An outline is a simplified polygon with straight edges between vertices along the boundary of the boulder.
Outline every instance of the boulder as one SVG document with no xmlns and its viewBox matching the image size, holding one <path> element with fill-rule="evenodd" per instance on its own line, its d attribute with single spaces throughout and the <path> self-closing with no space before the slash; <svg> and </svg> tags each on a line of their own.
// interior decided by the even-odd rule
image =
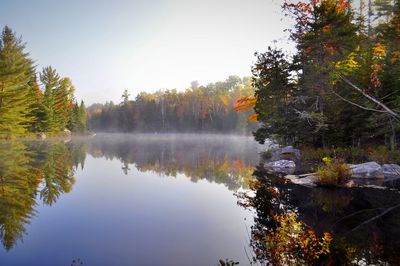
<svg viewBox="0 0 400 266">
<path fill-rule="evenodd" d="M 281 148 L 277 148 L 277 147 L 269 149 L 270 154 L 271 152 L 271 156 L 270 160 L 272 161 L 283 160 L 289 160 L 296 161 L 301 159 L 301 155 L 300 150 L 296 149 L 291 146 L 286 146 L 288 147 Z"/>
<path fill-rule="evenodd" d="M 70 130 L 66 129 L 64 129 L 62 133 L 64 135 L 62 136 L 69 137 L 72 135 L 72 134 Z"/>
<path fill-rule="evenodd" d="M 296 149 L 291 146 L 287 146 L 287 147 L 282 148 L 280 152 L 281 153 L 280 157 L 281 159 L 285 159 L 300 160 L 301 158 L 301 154 L 299 149 Z"/>
<path fill-rule="evenodd" d="M 296 166 L 295 162 L 290 160 L 278 160 L 276 161 L 268 162 L 264 164 L 265 169 L 270 173 L 275 173 L 292 174 L 295 172 Z"/>
<path fill-rule="evenodd" d="M 313 175 L 314 174 L 310 174 L 302 177 L 294 175 L 289 175 L 285 176 L 285 179 L 289 180 L 291 183 L 303 186 L 310 187 L 314 187 L 318 186 L 316 184 L 318 180 L 317 176 Z"/>
<path fill-rule="evenodd" d="M 384 176 L 387 177 L 400 177 L 400 166 L 396 164 L 383 164 L 382 167 Z"/>
<path fill-rule="evenodd" d="M 38 133 L 36 136 L 36 138 L 42 140 L 46 139 L 46 135 L 45 134 L 41 132 L 42 133 Z"/>
<path fill-rule="evenodd" d="M 379 164 L 375 162 L 369 162 L 360 164 L 353 165 L 349 165 L 350 169 L 350 174 L 352 178 L 384 178 L 384 175 L 382 167 Z"/>
</svg>

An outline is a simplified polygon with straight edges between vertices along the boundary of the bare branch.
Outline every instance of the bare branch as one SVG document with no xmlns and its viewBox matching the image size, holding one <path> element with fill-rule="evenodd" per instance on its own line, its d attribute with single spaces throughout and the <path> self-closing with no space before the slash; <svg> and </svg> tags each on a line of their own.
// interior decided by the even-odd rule
<svg viewBox="0 0 400 266">
<path fill-rule="evenodd" d="M 345 98 L 333 91 L 331 91 L 332 93 L 342 100 L 355 106 L 368 111 L 371 111 L 383 113 L 387 113 L 386 111 L 380 110 L 375 109 L 362 106 L 349 100 Z"/>
<path fill-rule="evenodd" d="M 392 110 L 384 104 L 373 97 L 369 95 L 362 90 L 353 83 L 348 79 L 342 75 L 340 73 L 339 77 L 346 83 L 354 89 L 358 91 L 360 93 L 365 97 L 376 104 L 383 108 L 386 112 L 387 113 L 397 119 L 400 119 L 400 115 Z"/>
<path fill-rule="evenodd" d="M 375 220 L 376 220 L 381 217 L 395 209 L 399 207 L 400 207 L 400 204 L 399 204 L 397 205 L 396 205 L 387 209 L 378 215 L 375 216 L 367 220 L 354 228 L 346 233 L 346 235 L 358 229 L 364 225 L 369 223 Z"/>
</svg>

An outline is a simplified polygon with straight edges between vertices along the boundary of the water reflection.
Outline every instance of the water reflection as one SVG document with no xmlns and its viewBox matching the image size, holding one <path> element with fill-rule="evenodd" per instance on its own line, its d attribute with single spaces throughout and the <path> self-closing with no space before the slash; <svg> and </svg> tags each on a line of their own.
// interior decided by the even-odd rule
<svg viewBox="0 0 400 266">
<path fill-rule="evenodd" d="M 240 204 L 246 207 L 254 208 L 257 214 L 254 225 L 251 231 L 251 245 L 254 251 L 254 259 L 263 263 L 281 264 L 289 260 L 294 265 L 339 265 L 346 264 L 369 265 L 397 265 L 400 260 L 400 201 L 399 191 L 386 189 L 369 188 L 337 189 L 316 188 L 312 189 L 286 183 L 280 177 L 268 175 L 260 169 L 254 173 L 259 180 L 251 185 L 255 195 L 239 194 Z M 329 247 L 329 252 L 323 252 L 320 243 L 326 243 Z M 323 241 L 325 236 L 333 237 L 332 241 Z M 312 247 L 313 253 L 308 253 L 308 247 Z M 282 236 L 282 232 L 292 237 L 289 238 Z M 296 219 L 290 220 L 293 214 Z M 309 245 L 315 241 L 316 245 Z M 286 217 L 284 221 L 281 217 Z"/>
<path fill-rule="evenodd" d="M 62 142 L 32 142 L 28 143 L 18 142 L 2 142 L 0 145 L 0 237 L 3 245 L 6 250 L 10 250 L 23 236 L 26 232 L 25 227 L 37 213 L 35 209 L 39 202 L 49 205 L 53 205 L 62 194 L 70 192 L 75 182 L 74 173 L 74 169 L 83 164 L 85 157 L 85 151 L 83 143 L 78 144 L 66 144 Z"/>
<path fill-rule="evenodd" d="M 26 228 L 36 216 L 40 215 L 41 205 L 48 206 L 56 205 L 57 200 L 64 194 L 71 192 L 76 182 L 74 175 L 78 169 L 83 169 L 87 153 L 96 158 L 121 161 L 121 171 L 127 175 L 134 169 L 142 172 L 154 173 L 161 178 L 183 176 L 193 182 L 201 180 L 206 180 L 211 183 L 223 184 L 230 190 L 236 190 L 247 187 L 249 179 L 253 179 L 252 175 L 254 167 L 258 160 L 257 149 L 261 148 L 251 138 L 222 136 L 216 137 L 193 135 L 174 137 L 166 135 L 160 136 L 139 136 L 101 135 L 91 139 L 79 139 L 66 143 L 60 141 L 0 142 L 0 238 L 5 249 L 10 251 L 27 233 Z"/>
<path fill-rule="evenodd" d="M 175 177 L 179 174 L 183 174 L 193 182 L 203 179 L 219 184 L 223 184 L 231 190 L 236 190 L 240 188 L 247 188 L 249 180 L 253 179 L 252 175 L 254 168 L 258 161 L 258 155 L 257 151 L 261 146 L 255 143 L 251 137 L 241 137 L 214 135 L 215 136 L 203 135 L 159 135 L 147 135 L 125 136 L 117 134 L 113 135 L 101 135 L 90 141 L 88 151 L 93 157 L 104 157 L 112 160 L 115 158 L 121 161 L 122 164 L 121 169 L 126 175 L 131 169 L 130 165 L 142 172 L 154 172 L 161 176 Z"/>
</svg>

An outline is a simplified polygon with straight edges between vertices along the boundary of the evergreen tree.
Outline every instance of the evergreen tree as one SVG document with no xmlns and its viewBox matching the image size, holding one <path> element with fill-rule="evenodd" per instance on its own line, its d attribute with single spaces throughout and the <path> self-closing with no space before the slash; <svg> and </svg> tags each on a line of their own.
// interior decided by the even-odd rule
<svg viewBox="0 0 400 266">
<path fill-rule="evenodd" d="M 60 130 L 65 129 L 72 115 L 73 101 L 74 86 L 69 78 L 62 78 L 59 83 L 59 86 L 53 90 L 54 98 L 54 115 L 57 129 Z"/>
<path fill-rule="evenodd" d="M 31 88 L 30 83 L 34 78 L 34 68 L 33 63 L 24 50 L 26 45 L 22 43 L 21 38 L 17 38 L 10 28 L 6 26 L 2 32 L 0 44 L 0 133 L 1 137 L 10 138 L 15 135 L 20 135 L 25 133 L 32 119 L 29 115 L 32 110 L 31 103 L 30 92 Z"/>
<path fill-rule="evenodd" d="M 77 102 L 76 101 L 73 105 L 72 113 L 71 118 L 69 122 L 68 127 L 71 131 L 75 132 L 84 133 L 86 132 L 86 119 L 87 121 L 86 114 L 86 109 L 85 105 L 83 101 L 82 100 L 79 106 Z"/>
<path fill-rule="evenodd" d="M 57 119 L 56 115 L 55 100 L 55 95 L 54 91 L 59 87 L 60 77 L 57 73 L 55 69 L 50 66 L 44 68 L 40 74 L 40 80 L 44 87 L 44 101 L 43 101 L 45 113 L 45 120 L 44 118 L 45 130 L 48 132 L 56 132 L 60 130 Z"/>
</svg>

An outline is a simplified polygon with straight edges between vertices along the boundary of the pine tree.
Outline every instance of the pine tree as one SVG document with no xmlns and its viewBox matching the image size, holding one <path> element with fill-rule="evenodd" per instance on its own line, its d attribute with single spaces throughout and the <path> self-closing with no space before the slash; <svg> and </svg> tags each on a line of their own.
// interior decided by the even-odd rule
<svg viewBox="0 0 400 266">
<path fill-rule="evenodd" d="M 84 133 L 86 130 L 86 123 L 87 125 L 86 116 L 86 108 L 84 103 L 83 100 L 82 100 L 80 104 L 79 111 L 79 132 Z"/>
<path fill-rule="evenodd" d="M 59 86 L 53 90 L 54 100 L 54 115 L 57 129 L 64 129 L 67 125 L 70 118 L 72 114 L 74 86 L 69 78 L 62 78 L 59 83 Z"/>
<path fill-rule="evenodd" d="M 0 44 L 0 136 L 4 138 L 10 138 L 14 136 L 24 134 L 33 118 L 28 114 L 32 111 L 31 106 L 30 90 L 31 88 L 30 83 L 34 78 L 34 68 L 33 63 L 26 52 L 24 52 L 25 46 L 21 39 L 16 37 L 14 32 L 10 28 L 6 26 L 2 32 Z"/>
<path fill-rule="evenodd" d="M 73 103 L 72 114 L 70 120 L 68 124 L 68 127 L 71 131 L 76 132 L 82 133 L 86 132 L 86 119 L 87 121 L 86 114 L 86 109 L 85 105 L 83 101 L 82 100 L 79 106 L 77 102 Z"/>
<path fill-rule="evenodd" d="M 40 74 L 40 80 L 44 87 L 44 101 L 43 101 L 45 113 L 45 120 L 44 118 L 45 130 L 48 132 L 58 132 L 60 129 L 59 124 L 57 120 L 57 116 L 56 112 L 57 112 L 55 104 L 56 100 L 54 91 L 59 88 L 60 78 L 55 69 L 50 66 L 44 68 Z"/>
</svg>

